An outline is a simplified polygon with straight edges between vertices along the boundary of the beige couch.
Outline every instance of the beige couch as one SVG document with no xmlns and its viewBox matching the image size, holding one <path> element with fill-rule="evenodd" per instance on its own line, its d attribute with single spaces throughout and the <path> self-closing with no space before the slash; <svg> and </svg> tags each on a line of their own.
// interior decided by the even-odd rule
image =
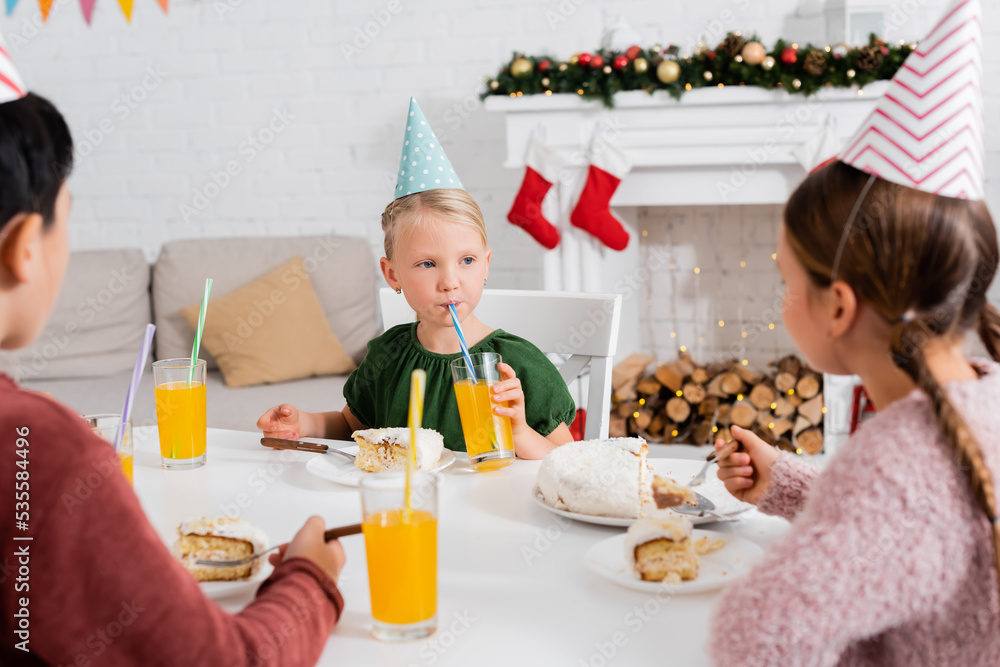
<svg viewBox="0 0 1000 667">
<path fill-rule="evenodd" d="M 194 333 L 178 312 L 181 307 L 199 302 L 206 277 L 214 278 L 213 296 L 220 296 L 248 282 L 297 255 L 301 255 L 331 329 L 357 363 L 364 356 L 367 341 L 378 334 L 376 299 L 377 267 L 366 240 L 358 238 L 323 236 L 317 237 L 199 239 L 166 243 L 154 265 L 149 265 L 140 249 L 117 249 L 73 253 L 60 297 L 46 329 L 32 347 L 14 352 L 0 352 L 0 371 L 12 376 L 26 388 L 47 392 L 80 413 L 120 412 L 146 324 L 152 321 L 157 325 L 154 353 L 156 359 L 190 356 Z M 208 424 L 213 428 L 253 429 L 257 418 L 267 407 L 289 401 L 309 411 L 339 409 L 344 406 L 342 391 L 347 375 L 316 377 L 289 382 L 241 388 L 227 388 L 213 358 L 203 349 L 200 356 L 208 361 Z M 149 361 L 132 416 L 136 425 L 155 423 L 155 410 Z"/>
</svg>

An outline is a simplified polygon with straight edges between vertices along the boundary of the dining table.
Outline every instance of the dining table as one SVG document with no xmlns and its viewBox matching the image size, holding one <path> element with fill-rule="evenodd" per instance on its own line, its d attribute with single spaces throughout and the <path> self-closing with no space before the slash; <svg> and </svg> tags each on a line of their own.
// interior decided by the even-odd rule
<svg viewBox="0 0 1000 667">
<path fill-rule="evenodd" d="M 573 667 L 600 667 L 608 665 L 710 665 L 708 642 L 712 610 L 721 595 L 719 590 L 690 594 L 630 590 L 594 573 L 584 561 L 589 548 L 627 530 L 570 519 L 546 510 L 532 497 L 541 461 L 517 460 L 506 468 L 488 472 L 473 472 L 464 453 L 458 453 L 455 462 L 440 473 L 438 536 L 438 630 L 426 639 L 396 643 L 374 640 L 363 535 L 342 538 L 347 561 L 338 581 L 346 607 L 327 641 L 318 665 L 395 667 L 442 665 L 471 666 L 551 665 Z M 359 489 L 321 478 L 306 468 L 311 457 L 333 455 L 266 448 L 260 444 L 261 432 L 208 429 L 206 465 L 190 471 L 161 469 L 156 426 L 146 426 L 135 430 L 134 489 L 148 518 L 168 546 L 176 540 L 178 526 L 186 519 L 205 516 L 242 517 L 263 530 L 273 545 L 290 540 L 310 515 L 320 515 L 330 528 L 362 521 Z M 750 509 L 726 520 L 697 526 L 727 536 L 743 538 L 765 548 L 789 532 L 788 522 Z M 259 582 L 202 584 L 204 589 L 226 610 L 235 613 L 251 602 Z M 680 445 L 649 445 L 648 459 L 687 459 L 688 468 L 711 449 Z M 333 447 L 344 448 L 354 443 L 314 439 Z"/>
</svg>

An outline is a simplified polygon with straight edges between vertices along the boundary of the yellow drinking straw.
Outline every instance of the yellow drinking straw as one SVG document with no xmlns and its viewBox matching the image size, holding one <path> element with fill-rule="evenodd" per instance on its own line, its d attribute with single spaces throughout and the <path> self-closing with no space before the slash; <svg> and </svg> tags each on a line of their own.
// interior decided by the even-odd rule
<svg viewBox="0 0 1000 667">
<path fill-rule="evenodd" d="M 405 485 L 405 504 L 404 521 L 409 522 L 412 513 L 411 494 L 411 477 L 416 470 L 417 464 L 416 452 L 417 432 L 421 428 L 426 380 L 426 372 L 421 369 L 417 369 L 412 372 L 410 388 L 408 422 L 410 433 L 409 462 L 406 468 Z"/>
</svg>

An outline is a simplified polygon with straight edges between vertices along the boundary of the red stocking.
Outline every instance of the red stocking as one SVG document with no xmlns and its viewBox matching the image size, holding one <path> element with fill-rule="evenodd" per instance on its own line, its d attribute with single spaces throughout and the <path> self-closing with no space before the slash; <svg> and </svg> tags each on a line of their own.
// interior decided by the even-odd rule
<svg viewBox="0 0 1000 667">
<path fill-rule="evenodd" d="M 629 235 L 620 222 L 612 214 L 609 207 L 610 201 L 622 178 L 630 171 L 631 165 L 627 156 L 619 149 L 605 142 L 595 142 L 586 181 L 578 202 L 571 215 L 570 220 L 573 225 L 586 231 L 600 240 L 611 249 L 620 251 L 628 247 Z"/>
<path fill-rule="evenodd" d="M 542 215 L 542 203 L 546 194 L 558 178 L 561 160 L 555 151 L 532 138 L 526 159 L 527 165 L 525 176 L 508 216 L 510 222 L 524 229 L 539 243 L 550 250 L 556 247 L 560 239 L 559 231 Z"/>
</svg>

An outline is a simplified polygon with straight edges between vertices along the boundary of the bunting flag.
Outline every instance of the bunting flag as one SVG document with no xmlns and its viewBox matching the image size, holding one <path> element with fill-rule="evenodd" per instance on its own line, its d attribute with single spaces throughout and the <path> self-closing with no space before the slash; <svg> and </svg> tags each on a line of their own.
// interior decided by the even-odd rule
<svg viewBox="0 0 1000 667">
<path fill-rule="evenodd" d="M 96 0 L 80 0 L 81 8 L 86 22 L 90 25 L 92 20 L 92 16 L 96 2 Z"/>
<path fill-rule="evenodd" d="M 157 1 L 161 7 L 164 13 L 168 13 L 168 6 L 169 0 L 157 0 Z"/>
<path fill-rule="evenodd" d="M 948 197 L 980 200 L 984 199 L 984 123 L 982 81 L 983 50 L 980 0 L 955 0 L 939 23 L 909 56 L 894 76 L 887 91 L 839 157 L 841 161 L 891 182 Z"/>
<path fill-rule="evenodd" d="M 43 22 L 47 21 L 54 0 L 39 0 L 39 4 L 43 21 Z"/>
<path fill-rule="evenodd" d="M 13 12 L 19 0 L 6 0 L 6 12 L 8 16 Z"/>
<path fill-rule="evenodd" d="M 132 13 L 133 5 L 133 0 L 118 0 L 124 14 L 128 22 L 131 22 Z"/>
</svg>

